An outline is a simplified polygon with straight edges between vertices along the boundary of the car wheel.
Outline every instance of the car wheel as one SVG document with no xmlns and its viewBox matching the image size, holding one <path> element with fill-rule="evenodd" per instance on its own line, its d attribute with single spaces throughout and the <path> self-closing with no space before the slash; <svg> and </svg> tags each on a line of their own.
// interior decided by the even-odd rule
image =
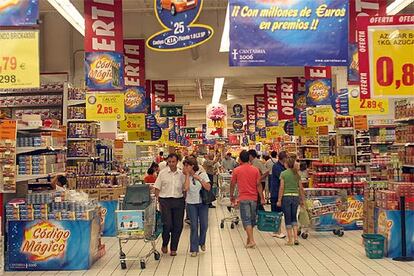
<svg viewBox="0 0 414 276">
<path fill-rule="evenodd" d="M 176 13 L 176 9 L 174 5 L 172 5 L 171 8 L 171 15 L 174 16 L 175 16 L 177 12 Z"/>
</svg>

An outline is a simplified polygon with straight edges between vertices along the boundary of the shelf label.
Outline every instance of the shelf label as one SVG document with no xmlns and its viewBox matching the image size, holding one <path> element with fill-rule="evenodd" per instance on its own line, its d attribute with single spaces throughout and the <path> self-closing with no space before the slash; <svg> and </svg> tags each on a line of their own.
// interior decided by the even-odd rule
<svg viewBox="0 0 414 276">
<path fill-rule="evenodd" d="M 35 30 L 29 30 L 25 31 L 17 30 L 2 30 L 0 33 L 0 43 L 1 47 L 0 60 L 0 89 L 31 88 L 40 87 L 39 56 L 39 31 Z"/>
<path fill-rule="evenodd" d="M 128 141 L 151 141 L 151 131 L 134 131 L 132 132 L 128 132 Z"/>
<path fill-rule="evenodd" d="M 317 127 L 321 126 L 334 125 L 334 112 L 331 106 L 317 106 L 319 107 L 315 107 L 307 108 L 307 123 L 308 127 Z"/>
<path fill-rule="evenodd" d="M 3 120 L 1 121 L 0 122 L 0 140 L 16 140 L 16 133 L 17 125 L 15 120 Z"/>
<path fill-rule="evenodd" d="M 384 115 L 389 114 L 389 103 L 388 99 L 380 98 L 361 99 L 360 97 L 354 97 L 350 96 L 349 99 L 349 114 L 352 115 Z"/>
<path fill-rule="evenodd" d="M 120 121 L 120 127 L 121 131 L 145 131 L 146 127 L 146 125 L 145 114 L 141 113 L 137 114 L 126 114 L 126 120 L 122 121 Z"/>
<path fill-rule="evenodd" d="M 124 93 L 88 93 L 86 101 L 86 120 L 105 121 L 119 121 L 124 120 L 125 116 L 124 109 Z"/>
<path fill-rule="evenodd" d="M 369 129 L 368 124 L 367 116 L 365 115 L 357 115 L 359 116 L 354 116 L 354 126 L 356 130 L 367 130 Z"/>
</svg>

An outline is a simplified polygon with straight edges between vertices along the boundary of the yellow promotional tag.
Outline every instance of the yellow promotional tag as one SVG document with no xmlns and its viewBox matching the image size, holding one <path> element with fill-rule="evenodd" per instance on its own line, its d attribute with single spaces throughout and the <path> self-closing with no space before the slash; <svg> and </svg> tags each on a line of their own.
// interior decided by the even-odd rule
<svg viewBox="0 0 414 276">
<path fill-rule="evenodd" d="M 146 127 L 145 116 L 145 114 L 141 113 L 137 114 L 126 114 L 126 120 L 124 121 L 120 121 L 120 129 L 123 131 L 145 131 Z"/>
<path fill-rule="evenodd" d="M 389 102 L 387 98 L 377 98 L 365 99 L 361 99 L 358 97 L 355 98 L 351 96 L 349 98 L 349 114 L 352 115 L 384 115 L 389 114 Z"/>
<path fill-rule="evenodd" d="M 266 131 L 266 138 L 270 138 L 270 139 L 285 135 L 285 131 L 284 131 L 283 127 L 279 126 L 275 126 L 273 127 L 268 127 Z"/>
<path fill-rule="evenodd" d="M 19 30 L 0 30 L 0 45 L 1 49 L 0 54 L 0 89 L 31 88 L 35 88 L 40 86 L 39 57 L 39 31 L 35 30 L 29 30 L 25 31 Z"/>
<path fill-rule="evenodd" d="M 316 127 L 305 127 L 296 122 L 294 122 L 294 136 L 313 137 L 317 137 L 318 135 L 318 128 Z"/>
<path fill-rule="evenodd" d="M 88 93 L 86 97 L 86 119 L 90 120 L 99 121 L 120 121 L 124 120 L 125 116 L 124 109 L 124 93 Z"/>
<path fill-rule="evenodd" d="M 307 108 L 307 126 L 310 127 L 317 127 L 321 126 L 334 125 L 334 112 L 331 106 L 316 106 L 318 107 L 313 107 Z"/>
<path fill-rule="evenodd" d="M 128 141 L 150 141 L 151 139 L 151 131 L 134 131 L 132 132 L 128 132 Z"/>
</svg>

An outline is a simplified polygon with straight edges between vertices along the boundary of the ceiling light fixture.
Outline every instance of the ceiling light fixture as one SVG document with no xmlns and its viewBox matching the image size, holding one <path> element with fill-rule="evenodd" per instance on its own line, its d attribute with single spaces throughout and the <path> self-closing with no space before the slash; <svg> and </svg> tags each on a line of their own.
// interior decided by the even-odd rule
<svg viewBox="0 0 414 276">
<path fill-rule="evenodd" d="M 70 0 L 48 0 L 48 1 L 66 20 L 78 31 L 84 36 L 85 36 L 85 22 L 83 17 L 77 9 L 71 2 Z"/>
<path fill-rule="evenodd" d="M 229 10 L 229 3 L 227 6 L 225 19 L 222 37 L 221 40 L 219 52 L 229 52 L 230 44 L 230 34 L 229 27 L 230 29 Z"/>
<path fill-rule="evenodd" d="M 212 99 L 212 104 L 218 104 L 220 101 L 221 96 L 224 84 L 224 78 L 215 78 L 214 81 L 214 89 Z"/>
<path fill-rule="evenodd" d="M 414 0 L 396 0 L 389 5 L 388 5 L 386 9 L 387 15 L 395 15 L 401 11 L 409 5 L 413 3 L 414 3 Z"/>
</svg>

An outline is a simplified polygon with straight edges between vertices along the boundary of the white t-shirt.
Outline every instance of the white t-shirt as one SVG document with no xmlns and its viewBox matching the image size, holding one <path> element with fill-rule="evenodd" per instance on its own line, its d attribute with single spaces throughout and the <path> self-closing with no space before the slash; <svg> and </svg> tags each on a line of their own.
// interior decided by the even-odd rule
<svg viewBox="0 0 414 276">
<path fill-rule="evenodd" d="M 166 168 L 167 168 L 167 163 L 165 160 L 159 163 L 159 167 L 160 171 Z"/>
<path fill-rule="evenodd" d="M 193 182 L 193 176 L 189 176 L 190 184 L 186 199 L 187 204 L 197 204 L 201 203 L 200 191 L 202 187 L 202 185 L 198 180 L 194 180 Z M 201 179 L 206 182 L 210 182 L 208 175 L 204 172 L 197 172 Z"/>
<path fill-rule="evenodd" d="M 154 187 L 160 191 L 159 196 L 161 198 L 182 198 L 183 196 L 185 177 L 181 170 L 177 169 L 174 173 L 168 166 L 167 168 L 161 171 L 160 172 L 154 185 Z"/>
<path fill-rule="evenodd" d="M 272 171 L 273 165 L 277 163 L 277 159 L 275 158 L 271 158 L 267 161 L 266 162 L 266 170 L 269 171 L 269 175 L 273 174 L 272 173 Z"/>
</svg>

